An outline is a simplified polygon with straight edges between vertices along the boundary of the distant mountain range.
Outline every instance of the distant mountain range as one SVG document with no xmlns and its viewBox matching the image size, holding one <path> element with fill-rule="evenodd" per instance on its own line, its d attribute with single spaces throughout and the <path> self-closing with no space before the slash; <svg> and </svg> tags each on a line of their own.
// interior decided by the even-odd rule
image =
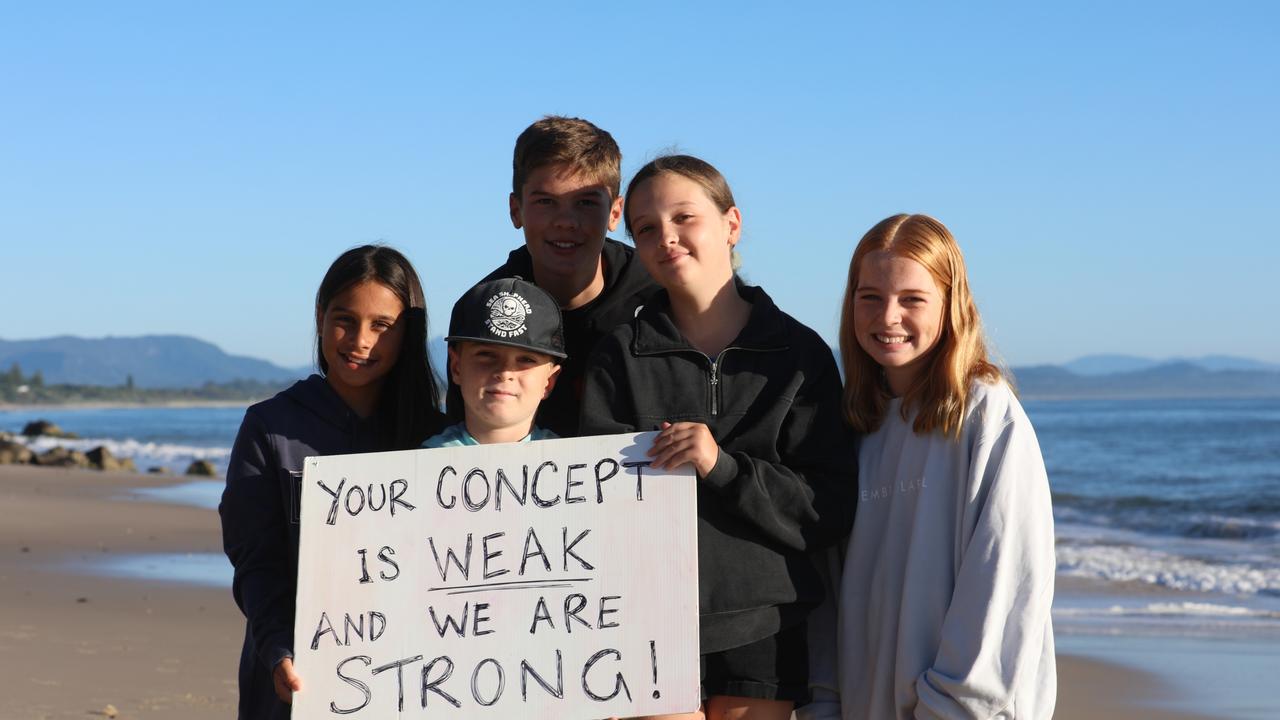
<svg viewBox="0 0 1280 720">
<path fill-rule="evenodd" d="M 305 370 L 284 368 L 261 359 L 227 354 L 211 343 L 187 336 L 158 335 L 135 337 L 110 337 L 93 339 L 68 336 L 31 340 L 0 340 L 0 373 L 17 364 L 25 377 L 40 372 L 46 384 L 123 386 L 131 376 L 137 388 L 195 388 L 209 382 L 219 383 L 240 380 L 268 382 L 285 382 L 306 375 Z"/>
<path fill-rule="evenodd" d="M 1239 357 L 1216 355 L 1203 356 L 1198 358 L 1183 358 L 1177 357 L 1160 360 L 1136 356 L 1115 354 L 1100 354 L 1080 357 L 1060 366 L 1078 375 L 1091 376 L 1135 372 L 1173 365 L 1184 364 L 1211 371 L 1267 371 L 1280 372 L 1280 365 Z"/>
<path fill-rule="evenodd" d="M 283 383 L 309 374 L 311 368 L 285 368 L 261 359 L 227 354 L 211 343 L 187 336 L 159 336 L 88 338 L 65 336 L 34 340 L 0 340 L 0 373 L 18 363 L 25 377 L 39 370 L 46 384 L 121 386 L 131 377 L 138 388 L 197 388 L 208 382 L 223 383 L 241 380 Z M 1280 396 L 1280 365 L 1239 357 L 1215 356 L 1187 359 L 1160 360 L 1126 355 L 1091 355 L 1062 364 L 1012 368 L 1021 396 L 1029 398 L 1068 397 L 1219 397 Z M 442 338 L 431 338 L 429 349 L 437 373 L 444 375 L 445 346 Z"/>
<path fill-rule="evenodd" d="M 1152 361 L 1133 365 L 1137 369 L 1104 373 L 1096 363 L 1084 362 L 1089 374 L 1071 370 L 1071 362 L 1066 366 L 1048 365 L 1012 368 L 1019 394 L 1026 399 L 1075 398 L 1177 398 L 1280 397 L 1280 369 L 1234 369 L 1238 367 L 1268 367 L 1267 364 L 1242 358 L 1218 357 L 1208 366 L 1192 361 L 1178 361 L 1159 363 Z"/>
</svg>

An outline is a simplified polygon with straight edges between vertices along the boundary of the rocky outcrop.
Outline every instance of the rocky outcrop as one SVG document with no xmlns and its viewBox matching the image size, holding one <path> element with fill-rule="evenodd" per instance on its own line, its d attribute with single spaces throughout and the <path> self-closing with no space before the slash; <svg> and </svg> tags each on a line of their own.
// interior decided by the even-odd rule
<svg viewBox="0 0 1280 720">
<path fill-rule="evenodd" d="M 64 447 L 55 447 L 35 457 L 35 464 L 42 466 L 72 468 L 91 468 L 88 456 L 83 452 L 68 449 Z"/>
<path fill-rule="evenodd" d="M 35 437 L 42 436 L 69 439 L 75 439 L 79 437 L 76 434 L 63 431 L 60 427 L 50 421 L 42 420 L 38 420 L 26 424 L 21 434 L 27 437 Z"/>
<path fill-rule="evenodd" d="M 0 436 L 0 464 L 28 464 L 50 467 L 95 469 L 105 471 L 138 472 L 133 459 L 116 457 L 106 446 L 99 446 L 85 452 L 60 446 L 54 447 L 38 454 L 22 443 L 7 434 Z M 65 432 L 51 422 L 41 420 L 27 424 L 21 435 L 29 437 L 44 437 L 76 438 L 74 434 Z"/>
<path fill-rule="evenodd" d="M 216 469 L 210 461 L 206 460 L 194 460 L 188 467 L 185 474 L 189 476 L 216 477 L 217 473 Z"/>
<path fill-rule="evenodd" d="M 104 446 L 100 446 L 88 451 L 86 455 L 91 467 L 105 471 L 117 471 L 136 472 L 137 468 L 131 458 L 117 458 Z"/>
<path fill-rule="evenodd" d="M 34 454 L 30 449 L 23 445 L 8 439 L 2 439 L 0 442 L 0 464 L 30 464 L 34 458 Z"/>
</svg>

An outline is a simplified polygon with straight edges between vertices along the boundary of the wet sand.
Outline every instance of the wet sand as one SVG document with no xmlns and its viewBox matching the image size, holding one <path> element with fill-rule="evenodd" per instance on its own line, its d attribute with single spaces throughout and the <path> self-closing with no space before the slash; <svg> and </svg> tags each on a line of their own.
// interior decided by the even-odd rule
<svg viewBox="0 0 1280 720">
<path fill-rule="evenodd" d="M 1167 679 L 1135 668 L 1092 658 L 1058 653 L 1059 686 L 1057 706 L 1054 717 L 1061 720 L 1203 720 L 1220 716 L 1191 713 L 1160 707 L 1185 692 Z"/>
<path fill-rule="evenodd" d="M 237 664 L 244 624 L 228 589 L 81 575 L 67 566 L 126 554 L 164 552 L 221 552 L 217 514 L 208 510 L 121 499 L 128 488 L 180 483 L 186 479 L 14 466 L 0 467 L 0 676 L 6 678 L 0 698 L 0 718 L 68 718 L 105 717 L 112 705 L 121 717 L 226 718 L 235 716 Z"/>
<path fill-rule="evenodd" d="M 217 514 L 210 510 L 129 498 L 129 489 L 184 484 L 188 478 L 0 465 L 0 676 L 6 680 L 0 698 L 0 718 L 105 718 L 111 705 L 121 718 L 234 718 L 237 697 L 236 672 L 244 622 L 231 598 L 229 588 L 98 576 L 82 571 L 86 566 L 140 553 L 221 553 Z M 1170 700 L 1190 691 L 1167 679 L 1125 665 L 1084 656 L 1063 654 L 1059 659 L 1059 704 L 1055 717 L 1065 720 L 1128 718 L 1132 720 L 1189 720 L 1210 717 L 1151 707 L 1180 707 Z"/>
</svg>

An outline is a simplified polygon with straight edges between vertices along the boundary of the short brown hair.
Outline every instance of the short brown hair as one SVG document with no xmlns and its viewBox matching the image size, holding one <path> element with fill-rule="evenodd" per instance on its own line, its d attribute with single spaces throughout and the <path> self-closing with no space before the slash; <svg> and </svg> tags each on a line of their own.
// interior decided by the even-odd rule
<svg viewBox="0 0 1280 720">
<path fill-rule="evenodd" d="M 934 218 L 921 214 L 898 214 L 880 221 L 863 236 L 851 257 L 840 325 L 840 349 L 845 372 L 844 407 L 845 418 L 856 431 L 870 434 L 882 424 L 890 397 L 881 366 L 858 344 L 854 318 L 855 296 L 863 263 L 871 253 L 882 252 L 915 261 L 925 268 L 944 295 L 941 334 L 934 349 L 930 350 L 924 368 L 904 394 L 900 410 L 905 420 L 910 409 L 917 410 L 912 431 L 921 434 L 937 431 L 954 438 L 959 438 L 973 382 L 980 380 L 993 383 L 1001 379 L 1001 370 L 990 360 L 978 310 L 969 287 L 967 273 L 961 250 L 949 230 Z"/>
<path fill-rule="evenodd" d="M 620 196 L 621 168 L 621 152 L 612 135 L 584 119 L 559 116 L 546 116 L 530 125 L 517 138 L 513 159 L 513 192 L 518 201 L 521 196 L 523 186 L 532 172 L 541 167 L 552 164 L 562 164 L 578 173 L 604 184 L 615 199 Z"/>
</svg>

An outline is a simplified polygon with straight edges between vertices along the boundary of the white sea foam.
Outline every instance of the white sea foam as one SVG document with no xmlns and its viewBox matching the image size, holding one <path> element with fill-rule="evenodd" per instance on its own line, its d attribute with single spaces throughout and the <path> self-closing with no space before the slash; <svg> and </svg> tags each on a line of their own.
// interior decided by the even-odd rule
<svg viewBox="0 0 1280 720">
<path fill-rule="evenodd" d="M 230 453 L 230 448 L 163 443 L 145 442 L 130 438 L 125 439 L 93 438 L 67 439 L 42 436 L 33 438 L 17 437 L 19 441 L 38 454 L 59 446 L 81 451 L 87 451 L 100 446 L 104 447 L 117 457 L 132 459 L 140 469 L 155 466 L 168 466 L 173 470 L 180 471 L 193 460 L 209 460 L 219 467 L 224 466 Z"/>
<path fill-rule="evenodd" d="M 1214 603 L 1187 602 L 1177 603 L 1154 603 L 1147 605 L 1144 609 L 1146 613 L 1158 615 L 1170 614 L 1175 615 L 1193 615 L 1247 617 L 1251 616 L 1272 618 L 1280 617 L 1280 613 L 1270 611 L 1237 606 L 1222 605 Z"/>
<path fill-rule="evenodd" d="M 1125 605 L 1115 604 L 1104 607 L 1055 607 L 1054 614 L 1059 617 L 1119 616 L 1188 616 L 1238 618 L 1280 619 L 1280 612 L 1239 606 L 1197 602 L 1160 602 L 1141 605 Z"/>
<path fill-rule="evenodd" d="M 1141 582 L 1181 590 L 1249 595 L 1261 593 L 1280 593 L 1280 568 L 1229 562 L 1211 562 L 1133 545 L 1073 545 L 1060 543 L 1057 548 L 1058 570 L 1061 574 L 1120 582 Z"/>
</svg>

